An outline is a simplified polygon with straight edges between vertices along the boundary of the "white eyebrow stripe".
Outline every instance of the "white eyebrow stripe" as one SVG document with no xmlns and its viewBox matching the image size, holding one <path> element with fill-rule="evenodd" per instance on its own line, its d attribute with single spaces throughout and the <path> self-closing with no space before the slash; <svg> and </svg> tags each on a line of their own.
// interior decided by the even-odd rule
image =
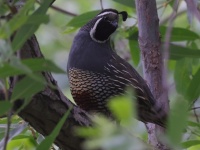
<svg viewBox="0 0 200 150">
<path fill-rule="evenodd" d="M 99 16 L 97 17 L 106 15 L 109 14 L 119 15 L 117 13 L 110 11 L 109 12 L 105 12 L 101 14 L 97 15 Z"/>
</svg>

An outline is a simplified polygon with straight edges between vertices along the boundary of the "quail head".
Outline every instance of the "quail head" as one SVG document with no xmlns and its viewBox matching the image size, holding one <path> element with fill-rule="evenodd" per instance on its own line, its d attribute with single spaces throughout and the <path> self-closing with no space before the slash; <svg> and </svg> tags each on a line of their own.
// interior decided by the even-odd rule
<svg viewBox="0 0 200 150">
<path fill-rule="evenodd" d="M 110 44 L 110 35 L 115 32 L 118 27 L 119 17 L 122 16 L 124 22 L 127 18 L 127 14 L 125 11 L 119 12 L 113 9 L 105 9 L 81 28 L 75 37 L 70 51 L 67 67 L 67 69 L 70 85 L 71 92 L 74 99 L 78 106 L 88 112 L 99 112 L 104 114 L 108 116 L 112 115 L 107 107 L 107 103 L 112 97 L 124 94 L 127 86 L 132 87 L 135 91 L 138 120 L 145 122 L 151 122 L 163 126 L 165 121 L 165 116 L 158 115 L 162 109 L 156 107 L 156 102 L 145 81 L 137 72 L 132 66 L 119 56 L 117 54 L 112 48 Z"/>
</svg>

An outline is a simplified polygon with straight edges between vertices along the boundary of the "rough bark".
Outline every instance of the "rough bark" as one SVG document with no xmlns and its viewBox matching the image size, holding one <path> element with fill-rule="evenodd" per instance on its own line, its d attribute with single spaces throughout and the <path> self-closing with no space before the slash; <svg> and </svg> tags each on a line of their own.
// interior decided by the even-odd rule
<svg viewBox="0 0 200 150">
<path fill-rule="evenodd" d="M 136 4 L 138 20 L 139 36 L 139 44 L 141 52 L 143 63 L 143 67 L 144 77 L 148 84 L 158 104 L 159 105 L 163 107 L 164 113 L 168 113 L 168 100 L 166 95 L 163 95 L 164 87 L 163 89 L 162 83 L 163 79 L 162 72 L 163 63 L 161 54 L 160 49 L 161 44 L 160 40 L 159 27 L 159 21 L 157 13 L 156 2 L 155 0 L 136 0 Z M 159 141 L 157 134 L 158 133 L 164 133 L 164 129 L 159 126 L 157 126 L 153 124 L 148 124 L 147 127 L 149 138 L 149 143 L 155 147 L 155 149 L 162 150 L 167 149 L 167 147 Z"/>
<path fill-rule="evenodd" d="M 44 136 L 49 135 L 54 128 L 65 113 L 71 108 L 72 108 L 68 117 L 65 123 L 55 141 L 55 142 L 61 149 L 66 150 L 82 150 L 81 144 L 85 140 L 75 135 L 74 131 L 74 127 L 79 126 L 90 126 L 91 124 L 90 120 L 86 113 L 82 110 L 69 101 L 63 94 L 58 87 L 56 82 L 53 78 L 51 74 L 47 72 L 42 72 L 42 74 L 46 80 L 49 85 L 51 84 L 55 86 L 55 89 L 48 86 L 42 91 L 33 96 L 30 102 L 24 109 L 20 111 L 19 116 L 23 118 L 25 121 L 29 122 L 32 127 Z M 28 58 L 43 57 L 40 50 L 38 43 L 35 37 L 36 36 L 32 36 L 24 45 L 18 53 L 18 56 L 22 59 Z M 10 87 L 10 91 L 12 94 L 12 87 L 14 87 L 16 83 L 22 76 L 18 76 L 11 80 Z M 18 100 L 15 104 L 15 110 L 20 107 L 24 100 Z"/>
</svg>

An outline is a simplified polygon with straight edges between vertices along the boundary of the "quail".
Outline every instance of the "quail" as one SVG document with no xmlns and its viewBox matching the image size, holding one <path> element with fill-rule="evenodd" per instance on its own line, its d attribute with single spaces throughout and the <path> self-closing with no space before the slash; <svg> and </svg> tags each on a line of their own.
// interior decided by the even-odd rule
<svg viewBox="0 0 200 150">
<path fill-rule="evenodd" d="M 145 123 L 149 122 L 157 124 L 164 127 L 165 125 L 165 116 L 158 115 L 162 109 L 156 107 L 156 102 L 145 81 L 130 64 L 120 57 L 112 48 L 110 42 L 110 35 L 115 32 L 118 27 L 119 18 L 121 14 L 124 22 L 127 18 L 127 14 L 125 11 L 119 12 L 114 9 L 105 9 L 81 28 L 75 37 L 70 51 L 68 60 L 67 69 L 68 76 L 70 85 L 70 89 L 75 102 L 76 102 L 79 107 L 88 112 L 93 112 L 102 113 L 108 116 L 112 115 L 107 107 L 107 103 L 112 97 L 124 94 L 128 86 L 132 87 L 135 91 L 138 119 Z"/>
</svg>

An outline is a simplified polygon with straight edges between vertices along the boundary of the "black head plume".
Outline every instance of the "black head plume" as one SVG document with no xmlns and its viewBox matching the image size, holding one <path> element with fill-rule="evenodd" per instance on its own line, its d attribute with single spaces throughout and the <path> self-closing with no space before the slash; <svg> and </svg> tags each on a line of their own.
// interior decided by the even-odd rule
<svg viewBox="0 0 200 150">
<path fill-rule="evenodd" d="M 117 13 L 122 15 L 122 17 L 123 21 L 126 21 L 127 17 L 128 17 L 128 15 L 126 11 L 122 11 L 122 12 Z"/>
</svg>

